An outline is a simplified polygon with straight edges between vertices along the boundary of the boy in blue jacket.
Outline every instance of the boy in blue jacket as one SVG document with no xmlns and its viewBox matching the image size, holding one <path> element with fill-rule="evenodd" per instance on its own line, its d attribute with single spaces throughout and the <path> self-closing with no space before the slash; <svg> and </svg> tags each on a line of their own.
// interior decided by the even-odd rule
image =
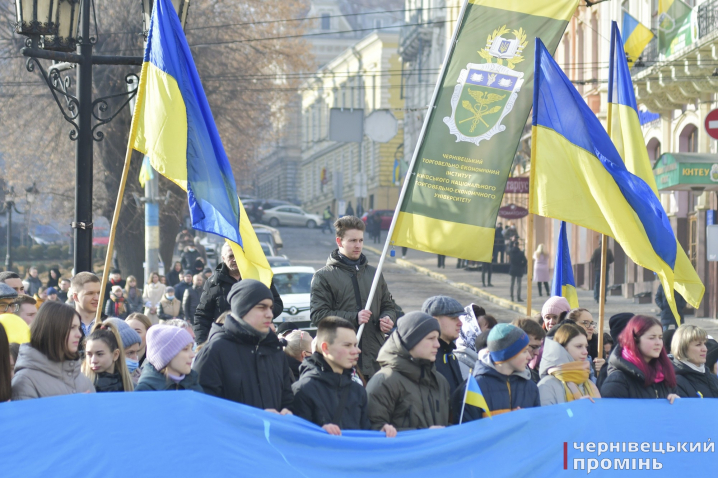
<svg viewBox="0 0 718 478">
<path fill-rule="evenodd" d="M 520 409 L 540 406 L 540 399 L 537 386 L 531 379 L 531 373 L 527 366 L 531 358 L 528 346 L 529 338 L 523 330 L 511 324 L 501 323 L 492 328 L 487 339 L 488 354 L 480 354 L 480 358 L 473 373 L 480 387 L 492 415 L 505 413 Z M 452 397 L 455 423 L 458 423 L 463 402 L 465 386 L 465 381 L 463 386 L 458 388 Z M 485 412 L 479 408 L 466 404 L 463 416 L 463 422 L 472 421 L 486 416 Z"/>
</svg>

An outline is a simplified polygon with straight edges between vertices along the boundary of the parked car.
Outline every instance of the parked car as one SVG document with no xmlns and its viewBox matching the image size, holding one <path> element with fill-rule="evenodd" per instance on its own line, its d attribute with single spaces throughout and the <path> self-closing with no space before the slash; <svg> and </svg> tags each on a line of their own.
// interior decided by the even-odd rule
<svg viewBox="0 0 718 478">
<path fill-rule="evenodd" d="M 364 214 L 362 217 L 362 220 L 366 225 L 368 220 L 369 216 L 379 215 L 381 219 L 381 230 L 389 230 L 394 213 L 394 210 L 375 210 Z"/>
<path fill-rule="evenodd" d="M 268 256 L 267 259 L 271 268 L 288 267 L 292 266 L 290 260 L 285 257 L 281 256 Z"/>
<path fill-rule="evenodd" d="M 261 222 L 264 211 L 281 206 L 294 206 L 293 203 L 287 201 L 272 199 L 253 199 L 242 200 L 242 203 L 248 216 L 252 222 Z"/>
<path fill-rule="evenodd" d="M 316 269 L 309 267 L 292 266 L 294 267 L 281 267 L 273 268 L 273 283 L 280 295 L 284 304 L 284 310 L 278 317 L 274 319 L 274 323 L 291 322 L 296 322 L 301 329 L 307 330 L 312 329 L 310 318 L 310 298 L 311 282 Z"/>
<path fill-rule="evenodd" d="M 274 228 L 281 225 L 290 226 L 305 226 L 309 228 L 314 228 L 322 222 L 321 216 L 307 213 L 297 206 L 280 206 L 265 211 L 261 220 Z"/>
<path fill-rule="evenodd" d="M 276 256 L 276 253 L 272 245 L 268 243 L 264 242 L 260 242 L 260 245 L 266 257 L 275 256 Z"/>
<path fill-rule="evenodd" d="M 283 248 L 283 241 L 280 233 L 278 229 L 266 225 L 256 224 L 258 225 L 253 225 L 255 232 L 259 233 L 261 231 L 269 231 L 271 234 L 274 242 L 273 243 L 274 247 L 278 250 Z"/>
</svg>

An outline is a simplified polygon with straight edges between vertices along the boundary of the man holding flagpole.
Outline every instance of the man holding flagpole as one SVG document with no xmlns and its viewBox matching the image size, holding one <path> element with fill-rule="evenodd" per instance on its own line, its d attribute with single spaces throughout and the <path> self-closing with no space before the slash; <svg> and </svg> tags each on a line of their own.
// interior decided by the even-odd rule
<svg viewBox="0 0 718 478">
<path fill-rule="evenodd" d="M 358 368 L 367 380 L 381 368 L 376 361 L 379 351 L 385 340 L 385 334 L 389 333 L 394 326 L 396 315 L 392 299 L 383 277 L 379 276 L 379 285 L 368 310 L 364 308 L 377 269 L 369 265 L 366 256 L 362 253 L 363 247 L 365 226 L 362 220 L 353 216 L 344 216 L 335 222 L 337 248 L 330 254 L 326 266 L 315 273 L 311 286 L 310 315 L 312 324 L 316 326 L 321 320 L 328 316 L 337 316 L 348 320 L 356 327 L 364 326 L 364 331 L 359 341 L 359 347 L 362 351 L 359 359 Z"/>
</svg>

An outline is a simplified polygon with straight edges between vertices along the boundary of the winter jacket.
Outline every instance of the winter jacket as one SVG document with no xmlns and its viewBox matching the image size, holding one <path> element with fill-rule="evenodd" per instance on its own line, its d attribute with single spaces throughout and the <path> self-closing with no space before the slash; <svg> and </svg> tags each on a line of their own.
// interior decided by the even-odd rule
<svg viewBox="0 0 718 478">
<path fill-rule="evenodd" d="M 573 362 L 574 360 L 566 349 L 552 339 L 546 339 L 544 343 L 544 350 L 539 372 L 541 379 L 538 384 L 538 388 L 541 402 L 541 406 L 551 405 L 566 402 L 566 393 L 563 383 L 557 378 L 548 373 L 550 368 L 557 367 L 566 363 Z M 587 395 L 588 391 L 584 388 L 583 384 L 576 384 L 582 395 Z"/>
<path fill-rule="evenodd" d="M 209 341 L 200 351 L 195 360 L 193 367 L 199 374 L 200 383 L 206 393 L 261 409 L 274 409 L 278 411 L 284 408 L 291 408 L 293 397 L 290 372 L 286 356 L 276 335 L 270 331 L 267 336 L 260 340 L 259 336 L 249 330 L 249 325 L 242 324 L 229 314 L 221 330 L 214 333 Z"/>
<path fill-rule="evenodd" d="M 462 377 L 461 381 L 465 381 L 467 377 L 468 378 L 470 370 L 475 369 L 478 358 L 478 354 L 473 350 L 467 347 L 458 346 L 454 352 L 454 354 L 458 361 Z"/>
<path fill-rule="evenodd" d="M 150 307 L 146 307 L 148 302 L 153 307 L 157 308 L 161 299 L 163 298 L 166 287 L 164 284 L 158 283 L 151 283 L 146 285 L 143 294 L 143 298 L 145 305 L 143 313 L 149 318 L 153 325 L 159 324 L 159 318 L 157 313 L 151 314 L 150 311 Z"/>
<path fill-rule="evenodd" d="M 433 426 L 445 426 L 449 424 L 449 385 L 444 376 L 437 372 L 433 363 L 423 359 L 414 359 L 401 343 L 398 334 L 393 332 L 379 351 L 378 360 L 382 367 L 371 379 L 367 385 L 366 391 L 368 396 L 368 413 L 372 428 L 379 431 L 386 423 L 393 425 L 398 430 L 424 429 Z"/>
<path fill-rule="evenodd" d="M 370 266 L 366 257 L 362 253 L 357 266 L 349 265 L 341 260 L 336 249 L 329 256 L 326 266 L 315 273 L 311 285 L 310 314 L 311 322 L 315 326 L 326 316 L 338 316 L 348 320 L 358 329 L 358 312 L 364 309 L 376 271 L 374 267 Z M 383 276 L 381 276 L 370 309 L 372 313 L 369 322 L 365 325 L 359 346 L 362 351 L 358 367 L 364 376 L 369 378 L 380 369 L 376 356 L 385 341 L 385 335 L 380 329 L 379 320 L 386 315 L 396 322 L 396 314 L 392 299 Z M 359 305 L 354 284 L 359 288 Z"/>
<path fill-rule="evenodd" d="M 175 297 L 182 303 L 186 290 L 192 288 L 192 283 L 188 283 L 181 281 L 182 282 L 174 283 L 173 287 L 175 291 Z M 201 289 L 200 292 L 201 295 Z"/>
<path fill-rule="evenodd" d="M 193 287 L 187 288 L 182 299 L 182 306 L 184 317 L 192 326 L 195 322 L 195 312 L 199 304 L 202 293 L 202 289 L 192 286 Z"/>
<path fill-rule="evenodd" d="M 134 296 L 131 296 L 129 290 L 126 289 L 124 295 L 125 299 L 125 303 L 127 310 L 128 314 L 137 312 L 139 313 L 143 313 L 144 306 L 143 293 L 142 289 L 135 288 L 135 292 Z"/>
<path fill-rule="evenodd" d="M 460 365 L 458 360 L 454 353 L 456 346 L 453 342 L 449 343 L 444 342 L 442 339 L 439 339 L 440 348 L 437 354 L 435 364 L 436 370 L 446 378 L 450 387 L 450 396 L 454 391 L 464 380 L 462 376 Z"/>
<path fill-rule="evenodd" d="M 177 390 L 190 390 L 202 393 L 203 389 L 199 383 L 197 372 L 193 370 L 178 383 L 175 382 L 156 370 L 154 366 L 147 360 L 142 368 L 142 372 L 138 383 L 134 390 L 137 391 L 154 391 Z"/>
<path fill-rule="evenodd" d="M 96 392 L 91 380 L 81 373 L 81 360 L 68 360 L 61 362 L 53 362 L 42 353 L 27 344 L 21 344 L 15 368 L 15 372 L 12 382 L 12 401 L 78 393 Z"/>
<path fill-rule="evenodd" d="M 509 412 L 519 408 L 539 407 L 541 403 L 537 386 L 531 379 L 531 374 L 528 368 L 508 376 L 497 371 L 489 354 L 485 354 L 478 362 L 474 374 L 492 415 Z M 455 411 L 454 416 L 454 422 L 458 424 L 462 403 L 463 405 L 465 382 L 454 393 L 452 397 L 452 405 Z M 481 418 L 485 415 L 482 409 L 467 404 L 464 410 L 463 423 Z"/>
<path fill-rule="evenodd" d="M 116 317 L 124 320 L 129 314 L 127 301 L 123 298 L 119 303 L 115 300 L 114 295 L 110 295 L 110 297 L 105 303 L 104 312 L 106 316 L 111 317 Z"/>
<path fill-rule="evenodd" d="M 518 247 L 513 247 L 509 253 L 509 272 L 510 276 L 517 277 L 521 277 L 524 275 L 527 262 L 524 252 Z"/>
<path fill-rule="evenodd" d="M 108 300 L 110 297 L 111 289 L 116 285 L 120 286 L 123 290 L 124 290 L 126 286 L 126 280 L 122 279 L 119 279 L 121 280 L 114 282 L 116 281 L 110 280 L 106 285 L 105 290 L 104 301 Z"/>
<path fill-rule="evenodd" d="M 293 384 L 299 379 L 300 375 L 300 368 L 303 363 L 291 356 L 287 355 L 287 360 L 288 364 L 291 374 L 291 380 Z"/>
<path fill-rule="evenodd" d="M 534 257 L 533 274 L 533 282 L 548 282 L 552 280 L 550 273 L 549 258 L 548 254 L 542 254 Z"/>
<path fill-rule="evenodd" d="M 703 373 L 699 372 L 680 360 L 673 359 L 673 362 L 676 375 L 677 385 L 677 394 L 682 397 L 687 398 L 718 398 L 718 377 L 715 375 L 706 367 Z"/>
<path fill-rule="evenodd" d="M 193 250 L 186 249 L 181 255 L 181 264 L 183 270 L 193 270 L 194 268 L 195 261 L 201 257 L 200 252 L 196 248 Z"/>
<path fill-rule="evenodd" d="M 367 412 L 368 405 L 366 392 L 362 386 L 352 380 L 352 369 L 346 370 L 341 374 L 335 373 L 320 353 L 315 353 L 302 362 L 299 380 L 292 385 L 292 389 L 295 395 L 292 411 L 296 415 L 320 426 L 331 423 L 336 425 L 343 430 L 372 429 Z M 338 420 L 335 420 L 342 397 L 345 393 L 347 394 L 341 415 Z"/>
<path fill-rule="evenodd" d="M 33 296 L 37 294 L 39 290 L 43 285 L 41 279 L 37 277 L 28 276 L 27 278 L 22 281 L 24 286 L 26 295 Z"/>
<path fill-rule="evenodd" d="M 671 388 L 664 382 L 654 383 L 647 387 L 644 386 L 645 376 L 635 365 L 622 357 L 622 346 L 616 346 L 612 352 L 608 360 L 608 367 L 607 376 L 600 389 L 601 396 L 604 398 L 619 398 L 648 399 L 667 398 L 668 394 L 676 393 L 676 388 Z"/>
<path fill-rule="evenodd" d="M 661 309 L 660 319 L 663 326 L 677 325 L 675 318 L 664 293 L 663 285 L 660 284 L 656 293 L 655 299 L 655 303 Z M 687 303 L 681 294 L 674 290 L 676 304 L 676 308 L 680 316 L 681 324 L 685 323 L 684 320 L 684 310 L 687 304 Z"/>
<path fill-rule="evenodd" d="M 160 300 L 158 307 L 157 316 L 162 320 L 169 320 L 175 318 L 183 318 L 182 304 L 180 300 L 175 297 L 171 300 L 164 297 Z"/>
<path fill-rule="evenodd" d="M 121 374 L 117 372 L 115 373 L 102 372 L 96 376 L 94 384 L 97 393 L 106 392 L 124 392 L 124 387 Z"/>
<path fill-rule="evenodd" d="M 205 282 L 199 303 L 195 311 L 194 332 L 195 330 L 196 340 L 198 344 L 205 342 L 213 322 L 224 312 L 230 310 L 230 305 L 227 298 L 231 288 L 237 281 L 230 275 L 229 270 L 224 263 L 220 263 L 216 268 L 212 276 Z M 269 286 L 274 298 L 273 311 L 275 318 L 281 314 L 283 310 L 283 304 L 279 294 L 272 282 Z"/>
</svg>

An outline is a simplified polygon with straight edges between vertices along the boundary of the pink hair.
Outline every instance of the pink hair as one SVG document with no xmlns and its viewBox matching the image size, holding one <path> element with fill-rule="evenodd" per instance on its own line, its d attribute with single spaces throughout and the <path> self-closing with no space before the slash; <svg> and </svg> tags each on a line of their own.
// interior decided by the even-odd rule
<svg viewBox="0 0 718 478">
<path fill-rule="evenodd" d="M 640 359 L 635 365 L 639 368 L 644 375 L 645 379 L 644 386 L 647 387 L 654 383 L 658 370 L 663 373 L 665 383 L 671 388 L 676 387 L 676 379 L 673 365 L 668 357 L 664 346 L 658 358 L 654 359 L 647 363 L 643 359 L 643 355 L 639 349 L 640 338 L 650 329 L 655 326 L 662 327 L 660 321 L 653 317 L 639 315 L 635 315 L 628 323 L 619 337 L 620 346 L 627 349 Z"/>
</svg>

